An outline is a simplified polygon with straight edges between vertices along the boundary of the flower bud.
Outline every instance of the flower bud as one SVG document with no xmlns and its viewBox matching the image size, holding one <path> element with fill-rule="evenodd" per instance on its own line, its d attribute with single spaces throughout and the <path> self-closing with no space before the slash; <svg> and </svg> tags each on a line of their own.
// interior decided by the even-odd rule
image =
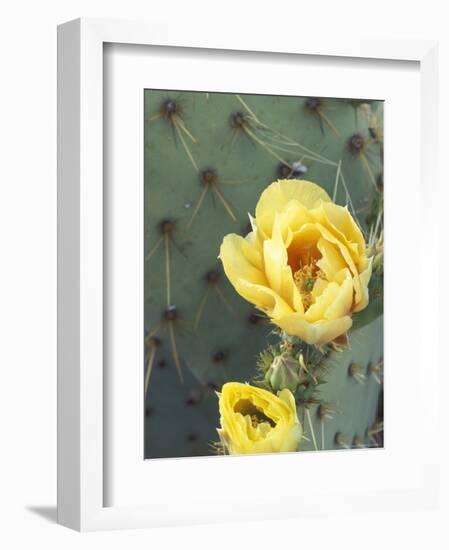
<svg viewBox="0 0 449 550">
<path fill-rule="evenodd" d="M 295 392 L 300 384 L 304 382 L 304 377 L 297 359 L 287 356 L 279 355 L 274 358 L 271 365 L 267 371 L 265 376 L 265 380 L 275 392 L 285 389 L 289 389 L 293 393 Z"/>
</svg>

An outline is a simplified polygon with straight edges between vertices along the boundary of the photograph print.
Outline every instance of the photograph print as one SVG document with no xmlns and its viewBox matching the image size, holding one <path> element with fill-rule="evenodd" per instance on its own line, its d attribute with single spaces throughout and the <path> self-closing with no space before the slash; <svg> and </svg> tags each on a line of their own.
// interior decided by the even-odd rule
<svg viewBox="0 0 449 550">
<path fill-rule="evenodd" d="M 144 328 L 143 402 L 145 459 L 379 448 L 383 446 L 383 101 L 374 99 L 259 95 L 194 91 L 145 89 L 144 93 Z"/>
</svg>

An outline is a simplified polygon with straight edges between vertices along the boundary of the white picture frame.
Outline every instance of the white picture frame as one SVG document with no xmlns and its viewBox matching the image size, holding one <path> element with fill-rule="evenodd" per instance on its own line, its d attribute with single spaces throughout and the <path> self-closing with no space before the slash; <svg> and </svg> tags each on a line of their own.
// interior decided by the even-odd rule
<svg viewBox="0 0 449 550">
<path fill-rule="evenodd" d="M 269 37 L 237 32 L 230 37 L 227 29 L 207 26 L 201 37 L 193 37 L 180 25 L 167 29 L 151 23 L 82 19 L 61 25 L 58 30 L 58 523 L 80 530 L 127 528 L 306 515 L 310 513 L 329 514 L 337 507 L 350 511 L 362 505 L 368 510 L 407 503 L 410 507 L 430 506 L 436 502 L 438 488 L 437 467 L 439 460 L 435 446 L 431 445 L 413 464 L 424 474 L 407 488 L 386 490 L 362 495 L 337 489 L 329 495 L 317 487 L 316 495 L 309 494 L 306 502 L 298 499 L 299 489 L 294 487 L 277 512 L 253 506 L 254 512 L 250 513 L 251 499 L 234 502 L 211 495 L 200 500 L 181 498 L 184 488 L 178 485 L 170 490 L 179 494 L 179 505 L 170 507 L 139 503 L 105 507 L 105 449 L 104 442 L 105 410 L 103 370 L 104 324 L 103 121 L 103 74 L 104 44 L 156 45 L 165 48 L 199 48 L 224 50 L 232 57 L 232 51 L 247 51 L 276 54 L 327 56 L 351 59 L 411 61 L 418 63 L 421 100 L 420 171 L 422 192 L 427 199 L 421 213 L 424 218 L 421 238 L 430 262 L 439 265 L 436 222 L 432 217 L 432 209 L 438 202 L 436 166 L 437 132 L 436 82 L 438 70 L 437 46 L 435 42 L 418 40 L 396 41 L 330 38 L 275 33 Z M 439 364 L 437 325 L 421 323 L 417 329 L 420 339 L 426 343 L 426 376 L 433 377 L 435 383 L 420 422 L 429 426 L 429 438 L 438 425 L 437 381 Z M 438 299 L 423 300 L 423 286 L 420 282 L 419 311 L 422 318 L 431 319 L 438 315 Z M 245 469 L 261 467 L 261 457 L 245 457 Z M 195 459 L 179 459 L 179 466 L 187 474 Z M 409 380 L 411 392 L 419 391 L 419 380 Z M 243 469 L 241 462 L 233 457 L 231 470 Z M 437 297 L 439 288 L 437 279 L 429 293 Z M 284 458 L 285 467 L 292 467 L 291 456 Z M 379 467 L 388 469 L 388 460 Z M 419 355 L 419 364 L 423 365 L 424 357 Z"/>
</svg>

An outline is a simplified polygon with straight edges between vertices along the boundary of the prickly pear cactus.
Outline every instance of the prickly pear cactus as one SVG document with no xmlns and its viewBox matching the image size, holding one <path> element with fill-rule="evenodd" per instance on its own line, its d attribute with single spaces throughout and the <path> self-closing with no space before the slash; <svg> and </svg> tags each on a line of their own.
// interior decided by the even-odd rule
<svg viewBox="0 0 449 550">
<path fill-rule="evenodd" d="M 319 183 L 338 204 L 347 205 L 363 230 L 369 247 L 381 258 L 383 163 L 382 102 L 366 100 L 257 96 L 212 93 L 146 90 L 145 95 L 145 190 L 144 194 L 145 268 L 145 454 L 146 458 L 214 454 L 209 442 L 216 439 L 218 420 L 216 391 L 227 381 L 249 381 L 255 378 L 257 357 L 276 339 L 270 321 L 237 295 L 225 277 L 217 257 L 223 236 L 231 232 L 245 235 L 250 231 L 248 213 L 254 213 L 255 204 L 263 190 L 275 179 L 304 178 Z M 331 353 L 327 360 L 326 383 L 319 383 L 319 399 L 297 404 L 306 437 L 300 450 L 329 449 L 381 445 L 383 324 L 382 317 L 382 269 L 380 264 L 372 277 L 370 307 L 355 315 L 349 350 Z"/>
</svg>

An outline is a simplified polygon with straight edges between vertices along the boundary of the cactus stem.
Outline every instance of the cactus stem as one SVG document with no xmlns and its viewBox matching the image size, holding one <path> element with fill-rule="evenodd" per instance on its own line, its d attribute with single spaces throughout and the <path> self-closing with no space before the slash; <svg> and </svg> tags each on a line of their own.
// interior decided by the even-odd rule
<svg viewBox="0 0 449 550">
<path fill-rule="evenodd" d="M 366 212 L 370 206 L 369 204 L 364 204 L 366 205 L 362 206 L 356 210 L 356 213 L 357 215 L 362 214 Z"/>
<path fill-rule="evenodd" d="M 212 197 L 214 200 L 214 193 L 219 198 L 225 209 L 235 223 L 237 220 L 229 204 L 217 186 L 222 183 L 218 179 L 217 173 L 212 168 L 207 168 L 200 173 L 200 180 L 204 187 L 187 227 L 190 228 L 202 205 L 205 197 L 210 188 L 213 193 Z"/>
<path fill-rule="evenodd" d="M 278 174 L 281 179 L 288 179 L 292 177 L 301 177 L 307 172 L 308 168 L 303 163 L 306 157 L 307 156 L 303 155 L 299 160 L 291 162 L 292 161 L 288 161 L 291 166 L 291 168 L 287 165 L 282 164 L 284 163 L 279 163 L 277 171 Z M 312 157 L 307 157 L 309 159 Z"/>
<path fill-rule="evenodd" d="M 165 256 L 165 261 L 166 283 L 166 293 L 167 307 L 169 307 L 171 303 L 171 283 L 170 260 L 170 240 L 168 234 L 164 234 Z"/>
<path fill-rule="evenodd" d="M 157 334 L 161 327 L 161 323 L 160 323 L 146 336 L 145 341 L 148 341 Z"/>
<path fill-rule="evenodd" d="M 219 286 L 215 284 L 214 289 L 216 292 L 221 301 L 231 314 L 236 317 L 237 316 L 234 310 L 231 305 L 226 298 L 223 292 L 219 287 Z"/>
<path fill-rule="evenodd" d="M 367 115 L 369 128 L 369 132 L 371 139 L 368 141 L 371 143 L 382 143 L 383 139 L 383 132 L 382 127 L 379 121 L 377 114 L 371 112 L 371 114 Z"/>
<path fill-rule="evenodd" d="M 147 334 L 144 340 L 145 348 L 146 350 L 151 349 L 158 349 L 160 348 L 162 344 L 161 340 L 158 337 L 154 336 L 150 336 L 151 335 Z"/>
<path fill-rule="evenodd" d="M 162 242 L 163 238 L 163 236 L 162 235 L 153 247 L 148 253 L 145 258 L 146 261 L 148 261 L 157 250 Z"/>
<path fill-rule="evenodd" d="M 190 138 L 193 143 L 197 144 L 198 140 L 192 135 L 186 127 L 184 122 L 182 118 L 178 115 L 174 115 L 173 120 L 174 124 L 175 124 L 179 125 L 180 129 Z"/>
<path fill-rule="evenodd" d="M 318 115 L 329 127 L 335 134 L 337 137 L 341 137 L 340 133 L 336 127 L 329 118 L 323 111 L 322 109 L 318 108 L 317 107 L 316 111 Z"/>
<path fill-rule="evenodd" d="M 381 380 L 380 376 L 382 371 L 383 361 L 380 361 L 376 364 L 370 364 L 368 368 L 369 373 L 372 375 L 378 384 L 381 384 Z"/>
<path fill-rule="evenodd" d="M 376 422 L 369 431 L 369 433 L 374 435 L 379 433 L 383 432 L 383 422 Z"/>
<path fill-rule="evenodd" d="M 194 168 L 197 173 L 199 171 L 198 166 L 185 140 L 179 125 L 179 123 L 173 121 L 173 125 L 178 136 L 184 148 L 186 153 Z"/>
<path fill-rule="evenodd" d="M 361 368 L 358 364 L 352 363 L 349 368 L 349 374 L 354 380 L 360 384 L 364 384 L 366 379 L 365 375 L 361 372 Z"/>
<path fill-rule="evenodd" d="M 378 384 L 381 384 L 380 374 L 381 372 L 381 362 L 375 365 L 370 364 L 368 368 L 369 373 L 370 373 Z"/>
<path fill-rule="evenodd" d="M 266 323 L 268 320 L 266 316 L 264 315 L 259 314 L 255 312 L 252 312 L 247 318 L 248 323 L 252 325 L 258 325 L 262 323 Z"/>
<path fill-rule="evenodd" d="M 167 119 L 171 125 L 175 141 L 176 143 L 176 136 L 178 136 L 185 151 L 196 171 L 199 171 L 195 160 L 184 138 L 183 133 L 195 144 L 198 142 L 187 128 L 183 119 L 182 114 L 183 111 L 182 106 L 179 101 L 169 98 L 164 101 L 160 107 L 159 113 L 150 118 L 149 122 L 161 118 Z"/>
<path fill-rule="evenodd" d="M 338 188 L 339 178 L 340 180 L 341 164 L 341 158 L 338 163 L 336 174 L 335 182 L 334 184 L 333 197 L 332 199 L 334 203 L 336 200 Z"/>
<path fill-rule="evenodd" d="M 342 169 L 341 171 L 341 168 L 339 173 L 346 195 L 346 200 L 355 219 L 358 220 L 355 208 L 351 198 L 351 196 L 347 186 L 345 178 Z M 359 225 L 360 227 L 360 222 Z"/>
<path fill-rule="evenodd" d="M 236 316 L 234 311 L 221 290 L 218 285 L 220 275 L 217 270 L 210 270 L 204 275 L 204 280 L 207 286 L 202 297 L 195 317 L 194 330 L 196 332 L 209 294 L 209 290 L 212 288 L 216 291 L 218 296 L 227 309 L 234 315 Z"/>
<path fill-rule="evenodd" d="M 304 152 L 305 152 L 312 156 L 303 156 L 320 163 L 329 165 L 336 166 L 336 163 L 325 157 L 315 152 L 301 144 L 267 126 L 267 125 L 261 122 L 245 101 L 238 95 L 235 96 L 240 102 L 249 114 L 249 118 L 262 130 L 269 131 L 272 135 L 270 136 L 271 142 L 261 141 L 270 148 L 277 148 L 275 144 L 276 143 L 290 147 L 295 148 L 295 151 L 284 149 L 283 152 L 287 152 L 293 154 L 297 153 L 296 149 L 298 148 Z M 241 129 L 245 131 L 248 130 L 248 124 L 242 124 Z M 282 160 L 280 161 L 289 166 L 289 164 Z M 276 154 L 272 151 L 269 151 L 271 155 Z M 249 137 L 253 137 L 246 132 Z"/>
<path fill-rule="evenodd" d="M 310 97 L 306 99 L 304 107 L 306 111 L 316 115 L 318 118 L 321 130 L 324 136 L 324 129 L 323 122 L 334 132 L 337 137 L 341 137 L 341 135 L 335 126 L 329 118 L 324 112 L 325 102 L 321 98 L 315 97 Z"/>
<path fill-rule="evenodd" d="M 310 372 L 305 363 L 304 358 L 302 352 L 299 357 L 299 362 L 301 370 L 302 369 L 306 372 L 308 376 L 310 376 L 316 386 L 317 384 L 317 380 L 315 376 Z"/>
<path fill-rule="evenodd" d="M 383 208 L 379 208 L 379 209 L 377 213 L 376 221 L 375 225 L 371 225 L 369 236 L 367 244 L 368 248 L 373 248 L 375 247 L 375 243 L 379 240 L 380 236 L 379 233 L 381 229 L 381 222 L 383 215 Z"/>
<path fill-rule="evenodd" d="M 234 145 L 239 133 L 237 128 L 235 128 L 232 130 L 230 143 L 230 147 L 232 150 L 233 145 Z"/>
<path fill-rule="evenodd" d="M 365 445 L 363 440 L 361 437 L 356 435 L 354 438 L 353 443 L 353 447 L 359 448 L 360 449 L 365 448 Z"/>
<path fill-rule="evenodd" d="M 361 134 L 357 133 L 349 138 L 347 142 L 347 147 L 350 153 L 355 157 L 359 156 L 362 164 L 362 166 L 368 177 L 369 181 L 374 187 L 377 192 L 378 190 L 377 184 L 372 170 L 368 161 L 367 156 L 368 152 L 366 146 L 368 142 Z"/>
<path fill-rule="evenodd" d="M 368 428 L 367 433 L 369 440 L 373 443 L 375 447 L 379 447 L 379 442 L 377 441 L 376 436 L 384 430 L 383 421 L 375 421 L 373 425 L 372 426 Z"/>
<path fill-rule="evenodd" d="M 354 120 L 355 128 L 358 128 L 358 106 L 354 106 L 353 104 L 354 116 Z"/>
<path fill-rule="evenodd" d="M 160 118 L 161 118 L 162 114 L 160 113 L 157 114 L 151 117 L 147 120 L 147 122 L 151 122 Z"/>
<path fill-rule="evenodd" d="M 152 371 L 154 360 L 156 353 L 157 349 L 155 345 L 151 349 L 147 364 L 145 376 L 144 389 L 144 395 L 146 396 L 148 391 L 149 383 Z"/>
<path fill-rule="evenodd" d="M 173 323 L 171 320 L 168 324 L 169 335 L 172 349 L 173 360 L 174 360 L 178 373 L 181 383 L 183 383 L 183 378 L 181 364 L 179 356 L 177 349 Z"/>
<path fill-rule="evenodd" d="M 286 153 L 292 156 L 294 155 L 298 155 L 298 151 L 268 142 L 266 142 L 267 146 L 269 145 L 270 149 L 281 152 Z M 301 164 L 305 160 L 315 161 L 316 162 L 321 163 L 321 161 L 312 156 L 302 153 L 301 157 L 297 163 Z M 290 165 L 292 172 L 296 169 L 295 168 L 292 163 L 287 163 L 287 165 Z"/>
<path fill-rule="evenodd" d="M 319 410 L 319 414 L 322 420 L 324 421 L 324 419 L 332 420 L 336 411 L 327 404 L 325 403 L 321 403 Z"/>
<path fill-rule="evenodd" d="M 276 132 L 274 136 L 271 137 L 272 142 L 282 144 L 292 148 L 296 148 L 294 153 L 307 154 L 304 158 L 308 158 L 314 161 L 325 165 L 336 166 L 337 164 L 333 161 L 317 153 L 306 147 L 300 143 L 293 140 Z M 300 151 L 296 151 L 297 148 Z"/>
<path fill-rule="evenodd" d="M 248 183 L 256 181 L 255 178 L 251 178 L 253 179 L 232 180 L 221 180 L 220 183 L 224 185 L 238 185 L 246 183 Z"/>
<path fill-rule="evenodd" d="M 239 94 L 236 94 L 236 97 L 251 116 L 257 123 L 262 125 L 255 114 L 250 108 L 248 105 Z"/>
<path fill-rule="evenodd" d="M 213 185 L 212 189 L 214 193 L 215 193 L 222 203 L 225 209 L 235 223 L 237 220 L 229 204 L 224 197 L 220 191 L 217 187 L 217 185 Z"/>
<path fill-rule="evenodd" d="M 377 191 L 377 186 L 375 178 L 373 173 L 366 156 L 365 152 L 362 149 L 360 152 L 360 158 L 364 167 L 364 168 L 367 173 L 369 180 Z"/>
<path fill-rule="evenodd" d="M 367 433 L 369 440 L 373 442 L 376 447 L 378 447 L 379 443 L 376 438 L 377 435 L 384 431 L 384 425 L 383 421 L 376 420 L 373 425 L 369 428 L 368 429 L 366 433 Z"/>
<path fill-rule="evenodd" d="M 312 438 L 314 447 L 317 452 L 318 450 L 318 448 L 315 435 L 312 421 L 309 408 L 307 407 L 306 406 L 305 410 Z"/>
<path fill-rule="evenodd" d="M 221 363 L 225 361 L 227 357 L 227 353 L 221 350 L 219 350 L 212 355 L 212 361 L 217 364 L 217 363 Z"/>
<path fill-rule="evenodd" d="M 190 228 L 195 218 L 198 213 L 206 195 L 209 188 L 208 186 L 205 186 L 201 194 L 193 213 L 187 227 Z"/>
<path fill-rule="evenodd" d="M 272 139 L 271 141 L 267 140 L 261 140 L 272 149 L 282 152 L 284 152 L 292 156 L 298 155 L 299 153 L 296 147 L 289 145 L 285 144 L 281 144 L 275 140 Z M 301 160 L 307 159 L 312 160 L 316 160 L 315 158 L 305 154 L 301 153 L 302 155 Z"/>
<path fill-rule="evenodd" d="M 203 296 L 201 300 L 195 317 L 194 326 L 194 331 L 196 332 L 198 328 L 199 323 L 201 319 L 202 315 L 207 299 L 210 290 L 210 286 L 208 285 L 205 290 Z"/>
<path fill-rule="evenodd" d="M 252 139 L 257 143 L 271 155 L 279 161 L 286 165 L 290 166 L 288 162 L 280 156 L 268 146 L 265 142 L 258 138 L 254 132 L 250 130 L 247 126 L 243 126 L 243 131 Z"/>
<path fill-rule="evenodd" d="M 335 442 L 341 447 L 346 449 L 350 449 L 350 447 L 346 442 L 342 433 L 337 433 L 335 437 Z"/>
<path fill-rule="evenodd" d="M 347 148 L 351 154 L 355 157 L 363 150 L 366 146 L 365 138 L 359 133 L 354 133 L 347 141 Z"/>
<path fill-rule="evenodd" d="M 325 448 L 325 443 L 324 426 L 324 420 L 322 417 L 320 421 L 321 427 L 321 450 L 324 450 Z"/>
<path fill-rule="evenodd" d="M 292 167 L 291 169 L 289 165 L 284 165 L 283 163 L 279 163 L 277 170 L 278 174 L 281 179 L 288 179 L 292 176 L 293 172 L 293 168 Z M 292 165 L 292 162 L 291 164 L 289 160 L 289 164 Z"/>
</svg>

